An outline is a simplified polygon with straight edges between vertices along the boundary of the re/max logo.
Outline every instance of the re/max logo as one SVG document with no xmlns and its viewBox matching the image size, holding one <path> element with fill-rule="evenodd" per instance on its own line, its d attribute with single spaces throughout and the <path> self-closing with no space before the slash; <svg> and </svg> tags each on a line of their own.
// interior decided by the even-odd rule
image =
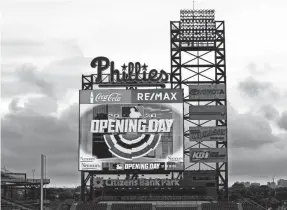
<svg viewBox="0 0 287 210">
<path fill-rule="evenodd" d="M 139 101 L 143 101 L 143 100 L 147 101 L 151 101 L 153 100 L 158 101 L 156 100 L 163 101 L 174 101 L 178 100 L 177 93 L 178 92 L 162 92 L 158 93 L 137 93 L 137 100 Z"/>
</svg>

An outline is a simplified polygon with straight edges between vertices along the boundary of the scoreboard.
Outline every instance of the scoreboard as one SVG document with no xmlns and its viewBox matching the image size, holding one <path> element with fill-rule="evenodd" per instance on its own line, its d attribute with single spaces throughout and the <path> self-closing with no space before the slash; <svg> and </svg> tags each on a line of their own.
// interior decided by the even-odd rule
<svg viewBox="0 0 287 210">
<path fill-rule="evenodd" d="M 166 171 L 178 171 L 182 170 L 183 166 L 183 163 L 179 162 L 166 162 L 168 163 L 162 162 L 156 162 L 142 163 L 138 163 L 132 162 L 130 163 L 103 163 L 103 170 L 116 171 L 151 171 L 159 173 L 163 173 Z"/>
</svg>

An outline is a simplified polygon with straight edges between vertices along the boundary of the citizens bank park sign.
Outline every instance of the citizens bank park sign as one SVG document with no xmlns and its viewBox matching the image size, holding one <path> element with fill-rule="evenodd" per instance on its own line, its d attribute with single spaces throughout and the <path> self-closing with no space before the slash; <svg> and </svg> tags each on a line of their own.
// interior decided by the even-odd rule
<svg viewBox="0 0 287 210">
<path fill-rule="evenodd" d="M 180 181 L 182 180 L 168 179 L 144 179 L 130 180 L 110 179 L 105 179 L 98 177 L 94 180 L 93 184 L 96 189 L 110 187 L 156 187 L 175 187 L 180 186 Z"/>
<path fill-rule="evenodd" d="M 111 170 L 125 170 L 127 163 L 140 163 L 144 166 L 154 166 L 156 162 L 160 167 L 149 167 L 150 169 L 159 168 L 166 170 L 172 170 L 171 164 L 165 164 L 171 161 L 178 170 L 179 164 L 183 170 L 183 91 L 171 89 L 141 89 L 135 90 L 113 89 L 100 89 L 96 90 L 80 90 L 80 117 L 79 170 L 96 170 L 101 171 L 108 163 L 112 163 L 114 168 L 108 167 Z"/>
</svg>

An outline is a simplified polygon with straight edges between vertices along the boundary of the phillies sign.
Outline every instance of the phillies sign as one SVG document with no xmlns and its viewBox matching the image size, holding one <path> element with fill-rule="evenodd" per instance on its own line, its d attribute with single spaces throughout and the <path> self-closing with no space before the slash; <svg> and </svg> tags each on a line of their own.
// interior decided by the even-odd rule
<svg viewBox="0 0 287 210">
<path fill-rule="evenodd" d="M 109 74 L 109 82 L 114 83 L 119 83 L 126 82 L 124 83 L 146 82 L 165 82 L 169 81 L 169 74 L 167 73 L 163 70 L 158 71 L 155 69 L 151 69 L 148 73 L 147 71 L 147 67 L 149 67 L 145 64 L 143 65 L 142 66 L 140 62 L 132 63 L 134 62 L 129 62 L 127 66 L 123 63 L 122 70 L 123 71 L 119 71 L 119 70 L 115 68 L 115 64 L 114 61 L 110 61 L 108 58 L 104 57 L 95 57 L 91 62 L 91 67 L 96 69 L 97 75 L 96 73 L 97 76 L 94 82 L 97 84 L 102 83 L 107 74 Z"/>
</svg>

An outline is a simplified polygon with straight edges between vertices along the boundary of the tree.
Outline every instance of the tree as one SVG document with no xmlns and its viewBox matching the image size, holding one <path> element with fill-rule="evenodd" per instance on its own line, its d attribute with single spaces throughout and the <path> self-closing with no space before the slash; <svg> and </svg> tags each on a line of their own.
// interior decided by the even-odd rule
<svg viewBox="0 0 287 210">
<path fill-rule="evenodd" d="M 62 202 L 63 201 L 67 199 L 72 199 L 73 197 L 73 193 L 68 191 L 63 192 L 59 193 L 59 198 Z"/>
</svg>

